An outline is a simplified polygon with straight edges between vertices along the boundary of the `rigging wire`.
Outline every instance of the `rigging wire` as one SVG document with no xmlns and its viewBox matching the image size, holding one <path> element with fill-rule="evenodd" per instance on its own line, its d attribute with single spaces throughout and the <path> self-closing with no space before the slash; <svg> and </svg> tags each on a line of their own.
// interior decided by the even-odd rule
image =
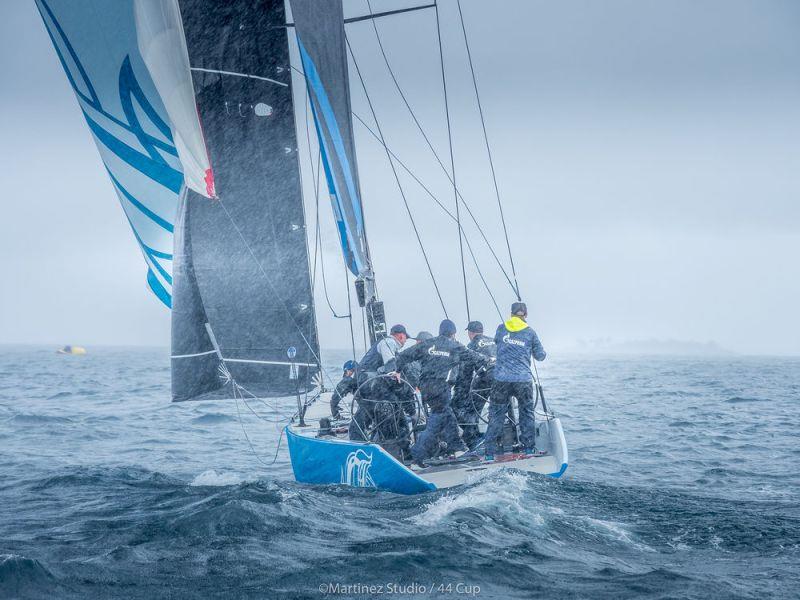
<svg viewBox="0 0 800 600">
<path fill-rule="evenodd" d="M 351 340 L 352 360 L 356 362 L 356 347 L 352 305 L 351 298 L 351 293 L 349 281 L 348 269 L 345 261 L 343 260 L 344 277 L 345 285 L 347 292 L 348 314 L 349 327 Z"/>
<path fill-rule="evenodd" d="M 355 111 L 350 112 L 376 140 L 403 170 L 414 179 L 451 219 L 455 220 L 455 216 L 440 202 L 430 190 L 398 156 L 382 141 L 380 137 Z M 514 284 L 511 279 L 480 224 L 462 194 L 458 191 L 461 203 L 467 211 L 500 270 L 514 292 L 515 290 Z M 476 264 L 476 268 L 496 308 L 497 303 L 482 273 L 475 260 L 475 256 L 465 230 L 464 231 L 464 240 Z M 452 182 L 450 175 L 444 167 L 435 151 L 431 146 L 432 151 L 448 179 Z M 293 66 L 293 70 L 304 76 L 303 71 Z M 502 312 L 497 308 L 501 318 L 503 317 Z M 412 117 L 416 117 L 410 108 Z M 424 130 L 420 130 L 423 136 L 425 136 Z M 387 62 L 387 68 L 391 69 Z"/>
<path fill-rule="evenodd" d="M 351 318 L 348 306 L 348 314 L 341 315 L 334 309 L 328 292 L 325 272 L 324 259 L 324 252 L 321 248 L 320 205 L 320 200 L 321 148 L 318 148 L 316 164 L 316 171 L 314 165 L 308 119 L 310 99 L 306 94 L 306 124 L 305 122 L 307 146 L 314 188 L 315 204 L 315 237 L 312 282 L 312 294 L 315 288 L 318 258 L 322 277 L 324 297 L 333 317 L 338 319 Z"/>
<path fill-rule="evenodd" d="M 392 68 L 382 42 L 375 20 L 373 18 L 372 23 L 378 45 L 388 72 L 404 104 L 416 126 L 443 172 L 453 186 L 460 201 L 468 213 L 490 251 L 497 264 L 513 291 L 519 296 L 517 288 L 502 263 L 473 212 L 456 185 L 416 115 L 409 102 Z M 356 118 L 363 122 L 357 114 L 353 113 Z M 370 12 L 372 12 L 371 6 L 367 0 Z M 400 160 L 392 153 L 395 159 Z M 376 137 L 373 131 L 369 131 Z M 467 237 L 465 232 L 463 236 Z"/>
<path fill-rule="evenodd" d="M 305 335 L 300 326 L 283 300 L 278 293 L 272 281 L 261 263 L 256 256 L 252 248 L 220 196 L 215 200 L 223 210 L 242 241 L 255 264 L 270 287 L 275 297 L 279 299 L 281 307 L 283 308 L 289 317 L 291 322 L 295 327 L 304 343 L 320 368 L 320 373 L 325 373 L 320 358 Z"/>
<path fill-rule="evenodd" d="M 390 154 L 387 149 L 387 157 L 400 193 L 425 262 L 445 317 L 448 318 L 448 314 L 436 279 L 434 274 L 426 251 L 411 211 L 395 166 Z M 363 90 L 365 94 L 367 101 L 381 139 L 386 148 L 385 140 L 370 97 L 360 70 L 348 38 L 345 35 L 345 40 Z"/>
<path fill-rule="evenodd" d="M 328 293 L 324 262 L 324 251 L 320 248 L 319 256 L 320 268 L 322 279 L 324 296 L 327 304 L 333 316 L 339 319 L 350 319 L 352 316 L 348 305 L 348 313 L 339 315 L 333 307 Z M 317 242 L 321 247 L 321 236 L 319 220 L 319 195 L 317 195 L 316 202 L 316 213 L 317 217 L 316 230 L 316 236 Z M 349 286 L 346 278 L 345 281 L 345 285 L 349 295 Z"/>
<path fill-rule="evenodd" d="M 460 217 L 459 198 L 457 189 L 455 165 L 452 137 L 451 123 L 449 109 L 446 79 L 446 75 L 440 26 L 438 2 L 434 1 L 434 6 L 436 18 L 437 37 L 438 43 L 444 99 L 450 160 L 454 195 L 457 226 L 459 241 L 460 260 L 463 280 L 464 294 L 467 316 L 467 322 L 471 321 L 468 288 L 463 246 L 463 238 Z"/>
<path fill-rule="evenodd" d="M 467 34 L 464 21 L 461 5 L 461 0 L 457 0 L 457 4 L 461 27 L 463 34 L 477 105 L 480 117 L 485 144 L 497 201 L 507 248 L 510 264 L 514 281 L 514 286 L 518 301 L 521 301 L 518 281 L 505 218 L 502 204 L 493 160 L 490 146 L 481 102 Z"/>
<path fill-rule="evenodd" d="M 384 145 L 384 147 L 391 155 L 397 163 L 426 193 L 439 207 L 444 213 L 454 221 L 457 219 L 450 211 L 417 176 L 391 149 Z M 501 319 L 504 317 L 500 310 L 495 297 L 490 287 L 487 282 L 468 237 L 465 232 L 464 239 L 474 264 L 477 272 Z M 375 139 L 380 144 L 382 144 L 381 139 L 357 113 L 352 114 Z"/>
<path fill-rule="evenodd" d="M 346 315 L 339 316 L 332 306 L 328 293 L 323 256 L 324 252 L 321 248 L 321 233 L 319 213 L 319 199 L 321 168 L 321 147 L 318 143 L 317 161 L 315 173 L 312 155 L 312 148 L 309 123 L 309 108 L 312 101 L 310 95 L 306 89 L 305 121 L 306 138 L 314 185 L 315 201 L 315 231 L 314 271 L 312 278 L 312 294 L 314 289 L 316 278 L 317 253 L 319 253 L 324 295 L 329 308 L 335 318 L 347 318 L 350 332 L 353 361 L 356 354 L 352 304 L 347 264 L 343 256 L 344 274 L 344 281 L 347 294 L 348 310 Z M 303 80 L 307 87 L 307 82 L 304 75 Z"/>
</svg>

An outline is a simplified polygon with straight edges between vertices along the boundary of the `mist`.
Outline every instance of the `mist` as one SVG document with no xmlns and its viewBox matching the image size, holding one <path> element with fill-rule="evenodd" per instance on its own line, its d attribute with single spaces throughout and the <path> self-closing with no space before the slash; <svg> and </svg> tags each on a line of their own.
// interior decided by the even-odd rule
<svg viewBox="0 0 800 600">
<path fill-rule="evenodd" d="M 792 2 L 574 2 L 557 4 L 522 1 L 491 3 L 462 0 L 462 4 L 520 286 L 533 325 L 548 350 L 580 350 L 595 341 L 676 340 L 707 343 L 742 354 L 800 354 L 800 202 L 800 6 Z M 4 188 L 0 246 L 5 271 L 0 296 L 0 343 L 169 345 L 169 313 L 145 286 L 146 268 L 69 85 L 33 2 L 6 2 L 0 8 L 0 171 Z M 382 147 L 356 122 L 360 174 L 370 247 L 389 322 L 404 322 L 410 330 L 435 329 L 443 314 Z M 508 261 L 455 3 L 445 0 L 440 7 L 458 186 L 507 269 Z M 435 25 L 429 10 L 379 20 L 378 28 L 396 76 L 443 163 L 450 167 Z M 400 100 L 377 48 L 370 22 L 348 25 L 348 33 L 388 145 L 451 211 L 456 209 L 452 189 Z M 401 183 L 427 251 L 449 316 L 463 327 L 467 319 L 456 226 L 402 169 Z M 346 313 L 342 262 L 327 197 L 320 200 L 320 221 L 331 304 Z M 465 219 L 464 227 L 502 314 L 515 297 L 473 226 Z M 501 318 L 467 257 L 470 316 L 493 328 Z M 350 341 L 345 322 L 332 318 L 318 285 L 317 318 L 323 347 L 346 347 Z M 309 160 L 317 150 L 305 146 L 303 114 L 297 116 L 309 232 L 314 230 L 314 196 Z M 357 79 L 352 77 L 353 110 L 372 126 L 370 110 Z M 348 16 L 367 13 L 366 2 L 346 2 Z M 403 7 L 403 2 L 375 2 L 374 11 Z M 294 79 L 296 96 L 302 97 L 302 79 Z"/>
</svg>

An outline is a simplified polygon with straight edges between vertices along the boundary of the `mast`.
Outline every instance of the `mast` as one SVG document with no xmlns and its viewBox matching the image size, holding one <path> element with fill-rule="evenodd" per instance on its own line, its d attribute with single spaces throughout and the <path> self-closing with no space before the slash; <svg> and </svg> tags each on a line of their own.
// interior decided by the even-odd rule
<svg viewBox="0 0 800 600">
<path fill-rule="evenodd" d="M 365 310 L 370 341 L 374 342 L 387 333 L 383 303 L 378 299 L 373 268 L 368 247 L 354 140 L 342 0 L 290 0 L 302 67 L 306 82 L 332 207 L 337 224 L 345 263 L 356 278 L 355 287 L 359 305 Z"/>
</svg>

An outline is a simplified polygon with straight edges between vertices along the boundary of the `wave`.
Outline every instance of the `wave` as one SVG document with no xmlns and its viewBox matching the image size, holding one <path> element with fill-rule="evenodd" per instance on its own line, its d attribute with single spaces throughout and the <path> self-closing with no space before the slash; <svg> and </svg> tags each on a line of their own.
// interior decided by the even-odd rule
<svg viewBox="0 0 800 600">
<path fill-rule="evenodd" d="M 46 596 L 46 590 L 51 590 L 56 582 L 55 576 L 37 560 L 14 554 L 0 554 L 0 597 L 8 598 Z"/>
<path fill-rule="evenodd" d="M 768 400 L 763 398 L 747 397 L 743 397 L 735 396 L 729 398 L 725 400 L 726 403 L 733 404 L 748 403 L 767 402 Z"/>
<path fill-rule="evenodd" d="M 242 482 L 243 478 L 239 475 L 234 473 L 219 473 L 214 470 L 208 470 L 196 476 L 189 485 L 194 486 L 208 486 L 212 487 L 219 486 L 229 486 L 236 485 Z"/>
<path fill-rule="evenodd" d="M 119 490 L 134 487 L 156 489 L 161 489 L 165 487 L 177 487 L 183 485 L 181 481 L 172 477 L 159 473 L 136 467 L 75 467 L 66 469 L 60 474 L 39 479 L 33 481 L 31 488 L 37 492 L 50 489 L 67 488 L 109 488 Z"/>
<path fill-rule="evenodd" d="M 13 423 L 26 425 L 33 424 L 62 423 L 72 423 L 76 422 L 72 418 L 63 416 L 48 415 L 24 413 L 16 413 L 7 420 Z"/>
<path fill-rule="evenodd" d="M 192 419 L 192 424 L 205 425 L 209 425 L 232 422 L 236 422 L 236 418 L 230 415 L 222 413 L 206 413 Z"/>
</svg>

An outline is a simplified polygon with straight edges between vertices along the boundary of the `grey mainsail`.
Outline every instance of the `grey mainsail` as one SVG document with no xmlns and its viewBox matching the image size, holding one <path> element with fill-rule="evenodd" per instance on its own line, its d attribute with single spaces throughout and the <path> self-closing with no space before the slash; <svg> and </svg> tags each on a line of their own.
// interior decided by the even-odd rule
<svg viewBox="0 0 800 600">
<path fill-rule="evenodd" d="M 285 395 L 313 388 L 312 376 L 319 371 L 319 348 L 311 286 L 294 117 L 288 44 L 283 0 L 239 0 L 220 3 L 212 0 L 179 0 L 195 91 L 195 97 L 213 172 L 217 200 L 210 200 L 190 191 L 182 204 L 176 241 L 177 266 L 174 285 L 172 339 L 173 400 L 201 399 L 219 394 L 229 395 L 228 374 L 254 396 Z M 225 358 L 223 370 L 218 354 Z"/>
</svg>

